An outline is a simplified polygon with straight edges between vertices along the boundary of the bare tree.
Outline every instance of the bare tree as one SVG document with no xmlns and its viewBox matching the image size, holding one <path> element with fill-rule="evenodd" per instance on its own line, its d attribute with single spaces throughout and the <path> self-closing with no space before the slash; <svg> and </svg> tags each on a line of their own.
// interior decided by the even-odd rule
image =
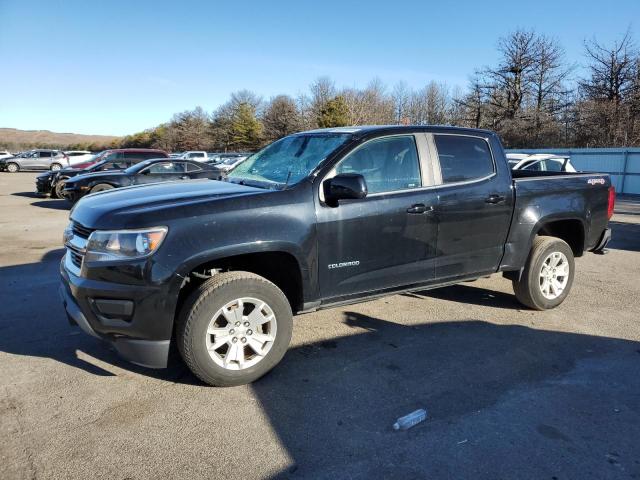
<svg viewBox="0 0 640 480">
<path fill-rule="evenodd" d="M 401 81 L 394 86 L 391 96 L 394 106 L 394 123 L 404 125 L 410 124 L 410 120 L 408 116 L 408 109 L 411 93 L 411 92 L 405 81 Z"/>
<path fill-rule="evenodd" d="M 498 67 L 485 69 L 486 82 L 485 87 L 489 93 L 489 101 L 496 111 L 499 120 L 515 118 L 521 110 L 527 96 L 531 92 L 532 82 L 532 74 L 535 68 L 538 51 L 538 39 L 534 31 L 519 30 L 499 39 L 498 49 L 502 57 Z"/>
<path fill-rule="evenodd" d="M 461 125 L 473 128 L 480 128 L 486 123 L 485 114 L 487 110 L 488 100 L 484 83 L 480 73 L 476 72 L 470 79 L 467 93 L 461 99 L 457 100 L 461 113 Z"/>
<path fill-rule="evenodd" d="M 555 40 L 541 35 L 536 42 L 535 59 L 531 73 L 533 122 L 531 139 L 528 143 L 533 147 L 539 147 L 544 140 L 549 140 L 558 134 L 560 127 L 556 115 L 566 106 L 562 102 L 566 100 L 567 89 L 565 83 L 571 70 L 564 62 L 564 50 Z"/>
</svg>

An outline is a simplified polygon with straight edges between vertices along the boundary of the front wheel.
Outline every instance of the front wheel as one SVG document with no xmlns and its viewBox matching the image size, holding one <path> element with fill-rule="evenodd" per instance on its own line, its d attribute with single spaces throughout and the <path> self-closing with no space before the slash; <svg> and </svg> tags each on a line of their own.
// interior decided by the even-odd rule
<svg viewBox="0 0 640 480">
<path fill-rule="evenodd" d="M 516 297 L 524 305 L 536 310 L 544 310 L 553 308 L 561 304 L 569 294 L 574 279 L 575 269 L 573 252 L 568 244 L 559 238 L 546 236 L 538 236 L 534 240 L 530 254 L 520 278 L 513 281 L 513 286 Z"/>
<path fill-rule="evenodd" d="M 177 346 L 186 364 L 197 377 L 209 385 L 218 386 L 235 386 L 250 383 L 267 373 L 281 361 L 288 347 L 292 333 L 292 311 L 286 297 L 278 287 L 264 278 L 252 273 L 237 271 L 217 274 L 199 286 L 184 303 L 177 322 L 176 335 Z"/>
<path fill-rule="evenodd" d="M 63 198 L 64 196 L 64 182 L 68 179 L 64 177 L 63 178 L 59 178 L 56 182 L 51 194 L 52 198 Z"/>
<path fill-rule="evenodd" d="M 108 184 L 98 184 L 93 187 L 92 187 L 90 192 L 93 193 L 99 192 L 112 189 L 114 188 L 112 185 Z"/>
<path fill-rule="evenodd" d="M 16 163 L 12 162 L 7 164 L 6 168 L 9 173 L 15 173 L 19 171 L 19 165 Z"/>
</svg>

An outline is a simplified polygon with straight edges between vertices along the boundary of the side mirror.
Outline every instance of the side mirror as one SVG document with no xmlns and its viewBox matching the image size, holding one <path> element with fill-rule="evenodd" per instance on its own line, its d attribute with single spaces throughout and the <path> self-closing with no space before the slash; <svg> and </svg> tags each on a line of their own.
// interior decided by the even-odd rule
<svg viewBox="0 0 640 480">
<path fill-rule="evenodd" d="M 362 175 L 353 173 L 346 173 L 337 175 L 330 179 L 325 180 L 323 184 L 323 188 L 326 204 L 333 206 L 337 206 L 339 200 L 348 199 L 361 199 L 365 198 L 368 192 L 365 180 Z"/>
</svg>

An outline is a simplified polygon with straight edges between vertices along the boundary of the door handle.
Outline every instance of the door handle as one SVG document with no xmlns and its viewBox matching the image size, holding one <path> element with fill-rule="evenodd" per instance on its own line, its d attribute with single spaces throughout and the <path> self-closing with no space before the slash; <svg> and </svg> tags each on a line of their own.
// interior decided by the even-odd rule
<svg viewBox="0 0 640 480">
<path fill-rule="evenodd" d="M 434 210 L 432 206 L 427 207 L 426 205 L 422 204 L 415 204 L 413 205 L 407 209 L 407 213 L 412 214 L 421 214 L 430 213 Z"/>
<path fill-rule="evenodd" d="M 486 203 L 495 204 L 503 203 L 505 201 L 505 197 L 501 195 L 495 194 L 490 194 L 485 200 Z"/>
</svg>

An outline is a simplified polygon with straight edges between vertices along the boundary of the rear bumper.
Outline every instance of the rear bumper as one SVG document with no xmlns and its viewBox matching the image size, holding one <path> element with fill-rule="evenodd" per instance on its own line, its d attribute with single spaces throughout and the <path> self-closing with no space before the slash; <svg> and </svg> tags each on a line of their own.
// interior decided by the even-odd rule
<svg viewBox="0 0 640 480">
<path fill-rule="evenodd" d="M 606 247 L 610 241 L 612 236 L 610 228 L 606 228 L 603 232 L 596 246 L 592 251 L 595 253 L 602 253 L 604 252 Z"/>
<path fill-rule="evenodd" d="M 61 281 L 59 293 L 70 323 L 78 326 L 87 334 L 106 341 L 113 345 L 121 357 L 135 364 L 151 368 L 163 368 L 167 367 L 170 345 L 170 333 L 165 333 L 166 339 L 157 339 L 158 332 L 147 332 L 146 336 L 140 332 L 143 323 L 147 322 L 150 312 L 140 303 L 134 303 L 135 296 L 143 293 L 133 286 L 127 289 L 132 295 L 131 300 L 117 299 L 122 293 L 121 287 L 110 283 L 89 281 L 76 276 L 66 270 L 64 257 L 60 265 Z M 130 313 L 132 318 L 121 320 L 100 315 L 99 308 L 108 309 L 113 313 Z M 105 306 L 102 300 L 95 301 L 94 297 L 116 298 Z M 156 313 L 156 322 L 162 322 L 162 315 Z M 130 312 L 125 311 L 129 303 L 134 307 Z M 145 295 L 149 295 L 150 291 L 145 291 Z M 169 332 L 172 325 L 167 325 Z M 114 288 L 108 289 L 111 284 Z M 91 282 L 91 286 L 85 283 Z"/>
</svg>

